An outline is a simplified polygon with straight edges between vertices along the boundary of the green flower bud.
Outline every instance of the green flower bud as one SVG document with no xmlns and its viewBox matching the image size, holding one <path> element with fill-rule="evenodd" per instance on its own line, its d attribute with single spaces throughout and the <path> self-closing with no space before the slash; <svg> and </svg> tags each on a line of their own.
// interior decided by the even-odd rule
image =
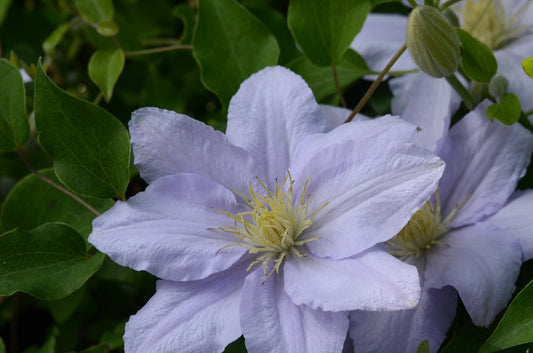
<svg viewBox="0 0 533 353">
<path fill-rule="evenodd" d="M 508 85 L 508 81 L 506 77 L 502 75 L 498 74 L 497 74 L 492 77 L 492 78 L 489 84 L 489 91 L 490 95 L 498 100 L 500 100 L 507 93 Z"/>
<path fill-rule="evenodd" d="M 446 8 L 442 13 L 447 20 L 449 21 L 453 28 L 454 27 L 458 27 L 460 26 L 460 22 L 458 17 L 456 13 L 452 10 L 450 8 Z"/>
<path fill-rule="evenodd" d="M 438 78 L 453 74 L 458 68 L 461 58 L 461 52 L 460 39 L 451 25 L 444 15 L 435 8 L 428 6 L 417 6 L 411 13 L 408 20 L 406 34 L 407 46 L 412 57 L 415 62 L 421 70 L 431 76 Z"/>
<path fill-rule="evenodd" d="M 470 92 L 472 96 L 472 97 L 476 103 L 479 103 L 485 99 L 490 97 L 490 96 L 487 83 L 481 83 L 476 81 L 472 81 L 470 84 Z"/>
</svg>

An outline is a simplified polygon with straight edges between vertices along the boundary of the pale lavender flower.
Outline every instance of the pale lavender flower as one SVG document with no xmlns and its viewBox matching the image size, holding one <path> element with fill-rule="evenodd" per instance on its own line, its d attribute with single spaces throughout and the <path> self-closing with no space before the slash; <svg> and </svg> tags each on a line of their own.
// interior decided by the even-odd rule
<svg viewBox="0 0 533 353">
<path fill-rule="evenodd" d="M 530 56 L 533 45 L 533 3 L 529 0 L 466 0 L 453 7 L 460 20 L 461 27 L 486 44 L 492 49 L 498 62 L 498 73 L 506 76 L 509 82 L 508 90 L 519 96 L 524 112 L 533 108 L 533 80 L 524 73 L 520 62 Z M 420 72 L 407 74 L 389 81 L 390 87 L 393 94 L 392 107 L 393 114 L 402 116 L 426 132 L 415 137 L 416 143 L 434 151 L 443 140 L 443 126 L 448 126 L 450 117 L 459 106 L 460 100 L 445 79 L 437 79 Z M 362 55 L 371 69 L 378 72 L 382 70 L 390 59 L 405 41 L 406 16 L 395 14 L 370 14 L 362 29 L 350 46 Z M 393 71 L 406 71 L 418 69 L 406 51 L 392 68 Z M 441 126 L 435 125 L 431 119 L 438 121 Z M 433 102 L 428 107 L 427 101 Z"/>
<path fill-rule="evenodd" d="M 415 309 L 376 313 L 357 311 L 351 313 L 350 333 L 357 352 L 414 352 L 423 340 L 430 341 L 430 352 L 437 352 L 455 315 L 458 292 L 474 324 L 487 327 L 511 298 L 522 261 L 521 240 L 524 244 L 524 256 L 532 256 L 533 242 L 528 239 L 533 229 L 533 222 L 529 213 L 533 206 L 533 192 L 514 195 L 509 201 L 519 179 L 524 175 L 533 147 L 533 135 L 520 125 L 506 126 L 498 122 L 491 123 L 483 113 L 490 102 L 484 102 L 450 129 L 436 153 L 446 162 L 445 172 L 439 183 L 439 190 L 435 197 L 416 213 L 408 225 L 386 245 L 391 253 L 407 262 L 417 266 L 421 279 L 422 293 L 420 302 Z"/>
<path fill-rule="evenodd" d="M 136 164 L 143 178 L 150 184 L 145 191 L 115 206 L 94 221 L 89 241 L 120 264 L 152 273 L 160 278 L 155 296 L 126 324 L 125 352 L 220 352 L 243 333 L 249 352 L 336 352 L 342 349 L 348 327 L 347 310 L 387 310 L 413 307 L 418 302 L 420 287 L 416 269 L 374 246 L 393 237 L 433 193 L 443 169 L 442 160 L 408 143 L 415 127 L 394 117 L 345 124 L 328 132 L 327 123 L 309 88 L 299 76 L 281 67 L 263 69 L 245 81 L 230 102 L 226 135 L 189 117 L 156 108 L 143 108 L 133 114 L 130 129 Z"/>
</svg>

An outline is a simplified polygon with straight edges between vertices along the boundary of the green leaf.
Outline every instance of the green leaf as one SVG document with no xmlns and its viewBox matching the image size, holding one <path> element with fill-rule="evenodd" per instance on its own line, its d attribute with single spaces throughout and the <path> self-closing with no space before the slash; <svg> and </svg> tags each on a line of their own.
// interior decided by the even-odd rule
<svg viewBox="0 0 533 353">
<path fill-rule="evenodd" d="M 59 300 L 47 301 L 45 303 L 53 317 L 56 322 L 61 324 L 66 322 L 72 315 L 79 306 L 84 295 L 86 286 L 82 286 L 80 289 L 69 295 Z"/>
<path fill-rule="evenodd" d="M 39 298 L 48 300 L 59 299 L 68 295 L 80 288 L 87 279 L 99 269 L 105 256 L 100 252 L 92 256 L 87 255 L 84 239 L 73 229 L 64 224 L 58 223 L 48 223 L 29 231 L 21 230 L 14 230 L 0 236 L 0 295 L 10 295 L 18 291 L 24 292 Z"/>
<path fill-rule="evenodd" d="M 286 17 L 277 11 L 267 7 L 262 7 L 260 8 L 254 8 L 250 9 L 257 18 L 268 27 L 272 34 L 276 37 L 280 50 L 279 63 L 284 64 L 288 63 L 301 55 L 301 53 L 297 48 L 291 32 L 288 27 Z"/>
<path fill-rule="evenodd" d="M 75 0 L 75 4 L 82 17 L 87 21 L 91 23 L 96 24 L 103 20 L 112 20 L 114 16 L 114 9 L 113 4 L 111 0 Z"/>
<path fill-rule="evenodd" d="M 463 49 L 462 62 L 462 66 L 465 72 L 469 77 L 478 82 L 484 82 L 488 83 L 492 77 L 496 74 L 497 68 L 497 62 L 491 50 L 483 43 L 474 38 L 467 32 L 459 28 L 455 28 L 456 31 L 460 38 Z"/>
<path fill-rule="evenodd" d="M 106 331 L 103 335 L 100 341 L 103 344 L 107 344 L 110 350 L 117 349 L 124 346 L 123 338 L 125 331 L 125 322 L 122 322 L 113 329 L 113 331 Z"/>
<path fill-rule="evenodd" d="M 195 21 L 195 13 L 191 6 L 187 4 L 179 4 L 172 10 L 172 15 L 180 19 L 183 25 L 183 30 L 180 39 L 180 44 L 191 44 L 194 31 L 193 32 Z"/>
<path fill-rule="evenodd" d="M 109 51 L 98 50 L 94 53 L 89 61 L 88 68 L 89 75 L 93 82 L 100 88 L 106 99 L 108 102 L 110 100 L 112 95 L 114 86 L 118 79 L 124 67 L 125 61 L 125 57 L 123 52 L 120 48 L 115 50 Z"/>
<path fill-rule="evenodd" d="M 279 47 L 275 38 L 266 27 L 241 5 L 233 0 L 199 0 L 198 21 L 193 40 L 193 51 L 201 69 L 201 79 L 206 87 L 217 94 L 225 107 L 227 107 L 230 99 L 238 89 L 240 84 L 252 74 L 267 66 L 276 64 L 279 54 Z"/>
<path fill-rule="evenodd" d="M 55 48 L 61 41 L 64 37 L 68 29 L 68 28 L 67 24 L 62 24 L 55 29 L 45 40 L 42 45 L 43 49 L 48 55 L 52 56 Z"/>
<path fill-rule="evenodd" d="M 480 350 L 480 353 L 488 353 L 498 351 L 507 348 L 526 343 L 533 342 L 533 282 L 530 282 L 513 300 L 492 334 L 483 345 Z"/>
<path fill-rule="evenodd" d="M 109 348 L 107 344 L 100 344 L 88 348 L 80 352 L 81 353 L 109 353 Z"/>
<path fill-rule="evenodd" d="M 11 149 L 25 143 L 29 135 L 29 126 L 25 111 L 25 96 L 24 85 L 20 71 L 14 66 L 5 60 L 0 60 L 0 140 L 0 150 Z"/>
<path fill-rule="evenodd" d="M 532 57 L 522 61 L 522 66 L 525 72 L 532 78 L 533 78 L 533 57 Z"/>
<path fill-rule="evenodd" d="M 318 0 L 314 1 L 302 0 L 292 0 L 289 5 L 288 16 L 288 24 L 298 45 L 309 60 L 317 66 L 328 66 L 337 64 L 361 28 L 370 9 L 370 2 L 361 0 L 357 1 L 351 0 Z"/>
<path fill-rule="evenodd" d="M 430 344 L 428 340 L 425 340 L 421 342 L 418 347 L 416 353 L 429 353 L 430 351 Z"/>
<path fill-rule="evenodd" d="M 515 123 L 520 118 L 521 112 L 521 104 L 519 98 L 513 93 L 506 93 L 500 102 L 490 105 L 486 110 L 486 115 L 491 121 L 498 120 L 506 125 L 511 125 Z"/>
<path fill-rule="evenodd" d="M 103 20 L 97 23 L 97 31 L 100 35 L 104 36 L 108 36 L 108 37 L 116 35 L 119 31 L 119 27 L 118 26 L 114 21 L 110 20 Z"/>
<path fill-rule="evenodd" d="M 80 100 L 69 95 L 57 87 L 46 75 L 40 65 L 38 69 L 35 86 L 35 119 L 41 145 L 51 154 L 54 164 L 56 174 L 60 181 L 75 192 L 81 195 L 100 198 L 123 197 L 129 180 L 129 171 L 130 145 L 127 131 L 121 123 L 108 112 L 96 105 Z"/>
<path fill-rule="evenodd" d="M 10 5 L 12 1 L 13 0 L 0 0 L 0 26 L 1 26 L 6 16 Z M 1 349 L 0 352 L 1 353 Z"/>
<path fill-rule="evenodd" d="M 303 56 L 291 62 L 288 66 L 289 68 L 303 77 L 310 87 L 318 101 L 330 94 L 337 92 L 335 85 L 331 67 L 318 67 L 314 65 Z M 354 51 L 349 49 L 338 65 L 337 70 L 340 86 L 343 87 L 351 83 L 365 75 L 371 73 L 362 57 Z"/>
<path fill-rule="evenodd" d="M 2 338 L 0 336 L 0 353 L 6 353 L 6 350 L 5 345 Z"/>
<path fill-rule="evenodd" d="M 67 224 L 85 237 L 91 232 L 91 222 L 96 217 L 93 213 L 72 198 L 45 182 L 32 173 L 19 181 L 6 198 L 0 216 L 0 234 L 18 228 L 24 230 L 29 230 L 47 222 L 62 222 Z M 98 211 L 103 212 L 113 205 L 113 200 L 90 199 L 85 201 Z M 41 174 L 55 182 L 59 183 L 52 169 L 42 170 Z"/>
<path fill-rule="evenodd" d="M 23 353 L 55 353 L 56 338 L 52 334 L 47 340 L 41 347 L 32 346 L 24 351 Z"/>
</svg>

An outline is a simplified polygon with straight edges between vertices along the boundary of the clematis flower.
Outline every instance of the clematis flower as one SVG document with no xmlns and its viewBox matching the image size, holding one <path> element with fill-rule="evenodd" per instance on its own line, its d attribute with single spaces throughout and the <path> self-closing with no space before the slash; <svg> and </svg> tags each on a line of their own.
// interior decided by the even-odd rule
<svg viewBox="0 0 533 353">
<path fill-rule="evenodd" d="M 450 129 L 437 153 L 446 163 L 446 168 L 434 197 L 419 210 L 401 232 L 383 246 L 388 248 L 390 253 L 418 268 L 421 280 L 422 294 L 418 306 L 414 309 L 375 313 L 360 311 L 352 312 L 350 318 L 350 335 L 358 352 L 414 352 L 422 341 L 429 340 L 431 352 L 437 352 L 455 315 L 458 293 L 475 325 L 488 326 L 511 298 L 522 261 L 521 241 L 530 246 L 524 248 L 531 257 L 531 242 L 525 234 L 526 229 L 533 230 L 533 223 L 530 216 L 525 214 L 533 208 L 533 200 L 531 192 L 515 195 L 509 200 L 519 179 L 524 175 L 533 147 L 533 135 L 518 124 L 506 126 L 498 122 L 491 123 L 483 113 L 490 102 L 484 102 Z M 518 207 L 523 208 L 516 217 L 513 213 Z M 514 223 L 521 215 L 522 221 Z"/>
<path fill-rule="evenodd" d="M 160 278 L 155 295 L 127 324 L 124 339 L 126 352 L 221 352 L 226 345 L 243 335 L 249 352 L 336 352 L 342 349 L 348 329 L 347 310 L 388 310 L 414 307 L 418 301 L 420 289 L 416 268 L 373 246 L 394 236 L 433 193 L 443 170 L 442 160 L 408 142 L 414 130 L 412 125 L 393 117 L 346 124 L 327 132 L 328 125 L 309 88 L 299 76 L 282 67 L 271 67 L 254 74 L 242 84 L 229 106 L 227 129 L 225 135 L 189 117 L 157 108 L 144 108 L 135 112 L 129 125 L 136 166 L 149 185 L 145 191 L 115 206 L 95 220 L 89 242 L 120 264 L 149 272 Z"/>
<path fill-rule="evenodd" d="M 508 91 L 517 94 L 521 101 L 523 111 L 533 110 L 533 82 L 523 71 L 520 61 L 531 56 L 531 47 L 533 47 L 533 6 L 530 0 L 466 0 L 452 7 L 459 18 L 462 28 L 487 45 L 493 52 L 498 62 L 498 73 L 507 77 L 509 84 Z M 415 136 L 416 143 L 433 151 L 442 143 L 444 127 L 449 125 L 449 117 L 456 111 L 460 104 L 460 99 L 444 79 L 437 79 L 420 72 L 406 74 L 390 80 L 389 83 L 393 96 L 391 107 L 394 114 L 408 117 L 409 121 L 419 126 L 426 133 Z M 405 31 L 408 17 L 396 14 L 370 14 L 361 31 L 350 46 L 362 55 L 371 69 L 378 72 L 382 70 L 390 59 L 405 41 Z M 406 51 L 392 68 L 392 71 L 406 71 L 418 69 Z M 441 125 L 436 125 L 429 121 L 429 115 Z M 434 102 L 429 107 L 424 103 L 428 101 Z"/>
</svg>

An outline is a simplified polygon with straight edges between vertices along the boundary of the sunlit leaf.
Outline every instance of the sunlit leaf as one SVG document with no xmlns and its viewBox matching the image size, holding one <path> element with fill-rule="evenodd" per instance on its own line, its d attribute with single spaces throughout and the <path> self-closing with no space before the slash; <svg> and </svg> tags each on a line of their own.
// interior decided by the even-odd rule
<svg viewBox="0 0 533 353">
<path fill-rule="evenodd" d="M 107 101 L 110 101 L 112 95 L 114 86 L 120 75 L 124 67 L 125 61 L 125 57 L 123 51 L 120 49 L 109 51 L 96 51 L 92 56 L 89 62 L 88 69 L 89 75 L 94 82 L 99 86 Z"/>
<path fill-rule="evenodd" d="M 53 158 L 56 174 L 63 184 L 80 195 L 103 198 L 116 197 L 123 198 L 129 179 L 129 169 L 130 147 L 128 134 L 124 126 L 107 111 L 94 104 L 72 97 L 53 84 L 39 66 L 35 86 L 35 118 L 40 142 Z"/>
<path fill-rule="evenodd" d="M 20 70 L 5 60 L 0 60 L 0 150 L 5 149 L 11 149 L 24 143 L 28 139 L 29 133 L 29 126 L 25 111 L 25 96 L 24 85 Z"/>
<path fill-rule="evenodd" d="M 522 61 L 522 65 L 525 72 L 532 78 L 533 78 L 533 57 L 532 57 Z"/>
<path fill-rule="evenodd" d="M 315 1 L 301 0 L 292 0 L 289 5 L 288 16 L 288 24 L 298 45 L 309 60 L 317 66 L 328 66 L 337 64 L 361 28 L 370 9 L 370 2 L 361 0 L 357 1 L 349 0 L 319 0 Z"/>
<path fill-rule="evenodd" d="M 104 255 L 100 253 L 91 256 L 87 255 L 84 239 L 73 229 L 64 224 L 58 223 L 48 223 L 29 231 L 21 230 L 14 230 L 0 236 L 0 295 L 10 295 L 16 292 L 21 291 L 42 299 L 58 299 L 66 296 L 78 289 L 90 276 L 98 270 L 104 260 Z"/>
<path fill-rule="evenodd" d="M 198 21 L 193 40 L 193 48 L 194 54 L 201 68 L 201 78 L 205 86 L 217 94 L 225 107 L 238 89 L 241 83 L 252 74 L 267 66 L 276 64 L 279 54 L 279 48 L 275 38 L 263 24 L 241 5 L 233 0 L 199 0 Z"/>
</svg>

